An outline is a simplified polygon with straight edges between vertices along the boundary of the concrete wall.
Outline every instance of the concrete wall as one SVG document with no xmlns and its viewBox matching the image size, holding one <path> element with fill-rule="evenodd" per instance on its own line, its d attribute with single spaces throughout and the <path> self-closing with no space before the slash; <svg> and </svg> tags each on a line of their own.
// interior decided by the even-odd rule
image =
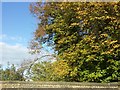
<svg viewBox="0 0 120 90">
<path fill-rule="evenodd" d="M 2 82 L 1 80 L 0 83 L 0 89 L 3 90 L 120 90 L 119 85 L 120 87 L 120 83 L 115 82 L 117 83 L 86 83 L 70 82 L 32 82 L 16 81 L 6 81 L 8 82 L 4 81 Z"/>
</svg>

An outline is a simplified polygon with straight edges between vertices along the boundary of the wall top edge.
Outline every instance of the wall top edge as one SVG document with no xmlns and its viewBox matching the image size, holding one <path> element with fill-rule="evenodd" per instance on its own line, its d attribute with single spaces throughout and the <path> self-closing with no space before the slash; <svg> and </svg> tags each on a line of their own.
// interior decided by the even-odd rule
<svg viewBox="0 0 120 90">
<path fill-rule="evenodd" d="M 64 84 L 77 85 L 75 84 L 84 85 L 118 85 L 119 84 L 120 86 L 120 82 L 114 82 L 106 83 L 102 83 L 88 82 L 49 82 L 41 81 L 43 82 L 39 81 L 34 81 L 36 82 L 32 81 L 0 81 L 0 84 L 34 84 L 32 83 L 36 84 L 40 83 L 38 84 Z"/>
</svg>

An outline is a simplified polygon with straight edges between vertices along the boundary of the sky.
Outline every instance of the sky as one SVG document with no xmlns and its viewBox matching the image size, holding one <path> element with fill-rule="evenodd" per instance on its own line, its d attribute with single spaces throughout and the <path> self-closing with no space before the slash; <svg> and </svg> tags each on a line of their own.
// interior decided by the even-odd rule
<svg viewBox="0 0 120 90">
<path fill-rule="evenodd" d="M 29 6 L 30 2 L 4 2 L 0 3 L 0 35 L 0 64 L 3 64 L 1 65 L 6 66 L 8 62 L 11 64 L 20 64 L 23 60 L 31 58 L 31 56 L 28 52 L 28 50 L 27 48 L 30 41 L 33 37 L 33 33 L 37 28 L 37 24 L 38 20 L 32 15 L 29 9 Z"/>
</svg>

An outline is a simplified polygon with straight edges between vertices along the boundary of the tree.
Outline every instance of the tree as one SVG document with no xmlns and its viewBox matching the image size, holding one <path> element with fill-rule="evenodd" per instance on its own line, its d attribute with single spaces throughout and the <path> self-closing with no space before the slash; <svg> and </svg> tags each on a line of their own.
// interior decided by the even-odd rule
<svg viewBox="0 0 120 90">
<path fill-rule="evenodd" d="M 65 78 L 63 76 L 67 74 L 69 72 L 65 70 L 67 69 L 68 70 L 69 69 L 67 65 L 64 61 L 61 60 L 57 62 L 53 62 L 45 61 L 36 63 L 31 67 L 30 74 L 31 75 L 30 79 L 34 81 L 65 81 Z"/>
<path fill-rule="evenodd" d="M 67 3 L 61 2 L 52 2 L 50 3 L 46 2 L 44 3 L 35 3 L 31 5 L 30 9 L 34 15 L 36 15 L 40 20 L 39 26 L 37 30 L 35 32 L 35 40 L 37 43 L 36 48 L 38 51 L 37 47 L 42 44 L 46 43 L 50 45 L 54 45 L 54 49 L 57 53 L 58 59 L 65 62 L 66 64 L 69 68 L 66 68 L 67 73 L 62 76 L 63 77 L 65 81 L 77 81 L 98 82 L 109 82 L 118 81 L 120 77 L 120 61 L 119 63 L 120 57 L 120 6 L 120 2 L 81 2 L 77 3 L 65 2 Z"/>
<path fill-rule="evenodd" d="M 24 81 L 25 80 L 24 76 L 16 70 L 16 67 L 14 65 L 13 63 L 10 68 L 9 65 L 5 70 L 1 68 L 3 67 L 1 67 L 0 72 L 1 70 L 0 76 L 1 76 L 0 80 L 3 81 L 11 81 L 12 80 L 17 81 L 15 80 Z"/>
<path fill-rule="evenodd" d="M 43 61 L 45 62 L 41 62 L 34 64 L 32 68 L 31 69 L 31 79 L 34 81 L 48 81 L 52 80 L 52 69 L 51 62 L 49 62 Z"/>
</svg>

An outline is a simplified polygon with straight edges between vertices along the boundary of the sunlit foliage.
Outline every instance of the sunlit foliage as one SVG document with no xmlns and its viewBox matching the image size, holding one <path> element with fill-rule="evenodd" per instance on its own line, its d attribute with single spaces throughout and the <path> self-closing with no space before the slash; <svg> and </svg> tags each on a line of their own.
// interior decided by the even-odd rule
<svg viewBox="0 0 120 90">
<path fill-rule="evenodd" d="M 40 21 L 38 29 L 37 29 L 34 34 L 35 41 L 39 43 L 33 48 L 37 47 L 42 44 L 46 43 L 53 46 L 54 44 L 54 49 L 57 53 L 57 58 L 60 59 L 54 63 L 58 63 L 55 67 L 54 66 L 56 74 L 62 78 L 61 80 L 70 81 L 76 81 L 80 82 L 84 81 L 89 82 L 111 82 L 118 81 L 120 77 L 120 2 L 65 2 L 53 2 L 49 3 L 45 2 L 46 3 L 35 3 L 31 4 L 30 9 L 33 14 L 37 16 Z"/>
</svg>

